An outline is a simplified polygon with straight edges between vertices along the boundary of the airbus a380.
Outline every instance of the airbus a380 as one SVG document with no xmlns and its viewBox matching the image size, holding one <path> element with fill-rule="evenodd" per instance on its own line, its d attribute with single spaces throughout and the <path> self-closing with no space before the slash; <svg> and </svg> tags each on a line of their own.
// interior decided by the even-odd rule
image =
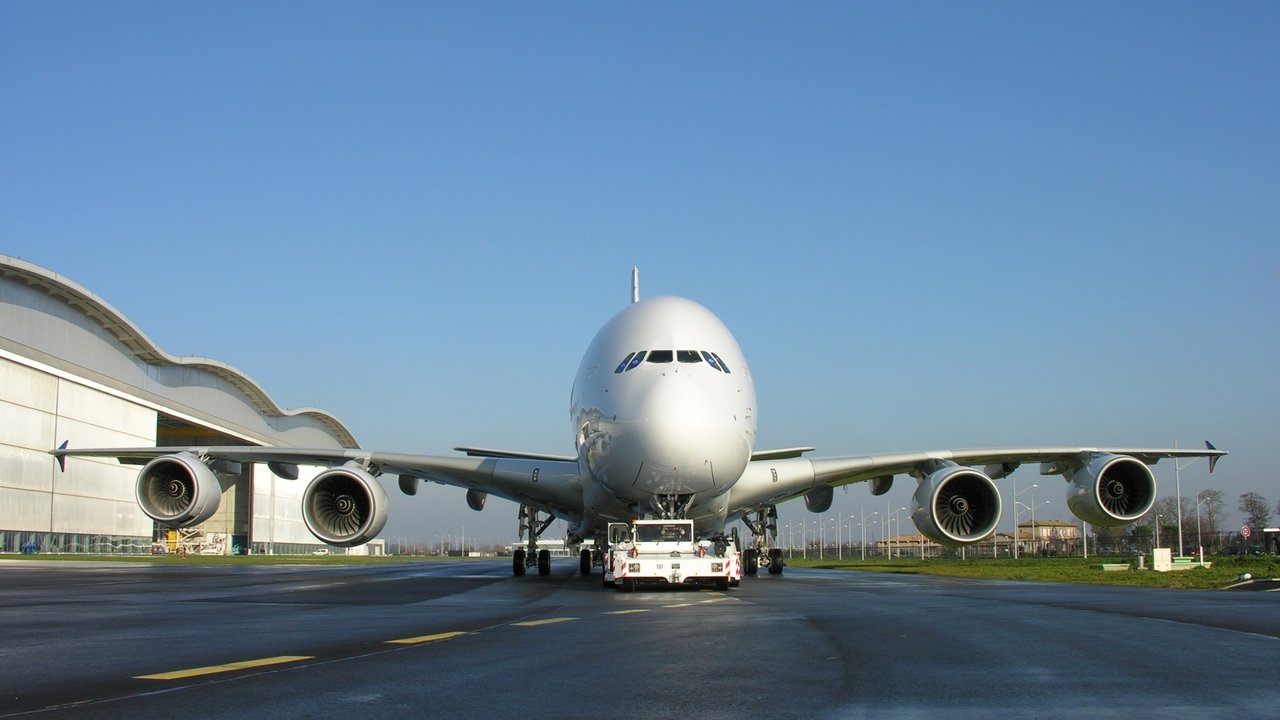
<svg viewBox="0 0 1280 720">
<path fill-rule="evenodd" d="M 550 554 L 537 548 L 538 537 L 556 518 L 568 523 L 570 544 L 580 546 L 580 570 L 587 575 L 601 555 L 584 544 L 590 540 L 603 549 L 607 524 L 645 518 L 692 519 L 699 538 L 724 540 L 726 523 L 742 518 L 753 531 L 754 545 L 744 551 L 745 572 L 782 572 L 781 550 L 771 545 L 776 533 L 776 504 L 802 496 L 810 512 L 827 512 L 836 486 L 866 481 L 875 496 L 887 492 L 896 476 L 909 475 L 917 481 L 911 517 L 920 532 L 949 548 L 975 543 L 994 532 L 1001 515 L 1001 497 L 994 482 L 1026 463 L 1039 463 L 1041 473 L 1065 478 L 1068 506 L 1078 518 L 1098 526 L 1115 526 L 1138 521 L 1154 503 L 1157 485 L 1149 466 L 1164 458 L 1205 456 L 1213 463 L 1225 453 L 1206 442 L 1206 449 L 1100 448 L 1070 447 L 951 450 L 809 459 L 809 447 L 756 452 L 757 405 L 747 361 L 732 333 L 710 310 L 688 299 L 666 295 L 640 300 L 634 268 L 631 302 L 598 332 L 581 361 L 570 396 L 575 455 L 550 455 L 461 447 L 458 456 L 415 455 L 350 449 L 307 449 L 284 447 L 176 447 L 81 449 L 62 447 L 52 451 L 62 464 L 67 456 L 116 457 L 120 462 L 142 464 L 135 488 L 142 511 L 165 527 L 190 527 L 213 516 L 224 488 L 217 470 L 239 471 L 239 463 L 266 463 L 279 477 L 298 479 L 298 465 L 327 467 L 313 478 L 304 492 L 302 513 L 307 527 L 320 541 L 339 546 L 361 545 L 378 535 L 387 520 L 387 499 L 377 477 L 393 474 L 404 494 L 416 495 L 419 479 L 466 488 L 469 507 L 481 511 L 489 494 L 519 503 L 519 529 L 526 546 L 516 550 L 512 569 L 519 575 L 536 566 L 540 574 L 550 574 Z"/>
</svg>

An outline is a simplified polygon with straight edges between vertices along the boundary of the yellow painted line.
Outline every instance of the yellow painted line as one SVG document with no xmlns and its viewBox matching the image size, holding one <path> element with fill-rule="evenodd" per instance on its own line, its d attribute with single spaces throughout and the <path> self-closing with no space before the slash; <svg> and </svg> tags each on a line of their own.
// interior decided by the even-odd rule
<svg viewBox="0 0 1280 720">
<path fill-rule="evenodd" d="M 580 618 L 570 617 L 558 617 L 539 620 L 512 623 L 513 626 L 520 627 L 531 627 L 559 623 L 578 620 Z"/>
<path fill-rule="evenodd" d="M 156 680 L 168 680 L 181 679 L 281 664 L 313 659 L 314 656 L 278 656 L 276 657 L 244 661 L 211 666 L 147 675 L 137 676 L 133 679 Z"/>
<path fill-rule="evenodd" d="M 628 609 L 630 610 L 610 611 L 602 613 L 608 615 L 621 615 L 639 613 L 649 612 L 649 609 Z"/>
<path fill-rule="evenodd" d="M 386 641 L 389 644 L 418 644 L 450 639 L 467 633 L 461 631 L 454 631 L 408 638 Z"/>
</svg>

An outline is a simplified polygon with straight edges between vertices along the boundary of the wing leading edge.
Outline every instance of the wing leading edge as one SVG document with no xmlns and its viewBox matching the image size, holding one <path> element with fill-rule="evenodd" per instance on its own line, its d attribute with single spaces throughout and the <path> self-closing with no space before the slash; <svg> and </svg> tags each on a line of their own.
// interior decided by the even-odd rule
<svg viewBox="0 0 1280 720">
<path fill-rule="evenodd" d="M 238 472 L 238 468 L 228 467 L 224 463 L 267 463 L 275 474 L 295 480 L 298 465 L 333 468 L 353 464 L 373 475 L 399 476 L 401 490 L 412 495 L 416 490 L 416 478 L 494 495 L 568 519 L 579 518 L 583 511 L 582 482 L 577 461 L 560 456 L 513 453 L 459 456 L 443 456 L 374 452 L 358 449 L 317 449 L 262 446 L 196 446 L 70 449 L 65 445 L 50 452 L 62 463 L 66 457 L 114 458 L 124 464 L 142 465 L 156 458 L 171 455 L 189 455 L 214 468 Z"/>
<path fill-rule="evenodd" d="M 994 480 L 1005 477 L 1024 464 L 1039 463 L 1042 475 L 1067 474 L 1101 456 L 1130 457 L 1148 466 L 1167 458 L 1208 457 L 1212 468 L 1218 459 L 1228 453 L 1206 443 L 1206 449 L 1166 448 L 1103 448 L 1069 447 L 968 449 L 811 459 L 791 458 L 753 460 L 731 493 L 730 516 L 738 516 L 804 495 L 814 490 L 861 482 L 872 482 L 873 493 L 878 495 L 886 492 L 895 476 L 905 474 L 920 479 L 942 467 L 950 465 L 975 467 Z"/>
</svg>

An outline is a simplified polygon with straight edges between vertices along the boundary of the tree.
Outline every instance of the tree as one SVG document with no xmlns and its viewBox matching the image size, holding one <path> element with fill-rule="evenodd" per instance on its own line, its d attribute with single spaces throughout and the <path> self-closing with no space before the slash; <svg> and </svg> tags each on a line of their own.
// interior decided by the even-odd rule
<svg viewBox="0 0 1280 720">
<path fill-rule="evenodd" d="M 1259 494 L 1254 492 L 1250 492 L 1239 495 L 1239 509 L 1246 519 L 1246 526 L 1256 530 L 1260 530 L 1268 525 L 1270 518 L 1270 510 L 1267 500 Z"/>
</svg>

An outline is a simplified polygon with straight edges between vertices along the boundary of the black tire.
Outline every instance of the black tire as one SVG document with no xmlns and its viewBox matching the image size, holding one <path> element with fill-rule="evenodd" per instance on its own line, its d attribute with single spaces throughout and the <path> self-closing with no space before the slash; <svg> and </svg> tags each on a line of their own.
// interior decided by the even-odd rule
<svg viewBox="0 0 1280 720">
<path fill-rule="evenodd" d="M 591 556 L 592 554 L 590 549 L 582 549 L 580 552 L 580 574 L 585 577 L 590 575 L 592 568 Z"/>
<path fill-rule="evenodd" d="M 758 550 L 754 549 L 749 549 L 744 552 L 744 572 L 746 575 L 755 576 L 758 574 L 759 565 L 758 558 Z"/>
<path fill-rule="evenodd" d="M 721 578 L 716 580 L 715 586 L 717 590 L 724 591 L 728 591 L 730 584 L 729 578 Z"/>
<path fill-rule="evenodd" d="M 623 580 L 620 587 L 623 592 L 631 593 L 635 591 L 636 587 L 636 584 L 634 580 L 628 578 Z"/>
<path fill-rule="evenodd" d="M 537 563 L 538 572 L 540 576 L 546 576 L 551 574 L 551 558 L 549 549 L 538 550 Z"/>
<path fill-rule="evenodd" d="M 516 549 L 513 553 L 513 574 L 516 576 L 522 576 L 526 574 L 526 551 L 523 549 Z"/>
<path fill-rule="evenodd" d="M 769 573 L 773 575 L 781 575 L 785 564 L 783 560 L 783 551 L 779 548 L 774 548 L 769 551 L 770 556 L 769 560 Z"/>
</svg>

